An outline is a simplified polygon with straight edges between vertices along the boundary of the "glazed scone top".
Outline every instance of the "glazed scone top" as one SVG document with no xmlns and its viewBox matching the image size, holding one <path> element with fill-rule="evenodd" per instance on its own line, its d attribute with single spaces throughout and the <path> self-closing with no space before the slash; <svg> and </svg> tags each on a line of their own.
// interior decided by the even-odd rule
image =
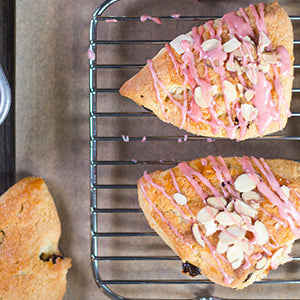
<svg viewBox="0 0 300 300">
<path fill-rule="evenodd" d="M 152 110 L 160 118 L 166 122 L 171 123 L 190 132 L 200 135 L 226 137 L 238 140 L 256 136 L 260 136 L 283 129 L 290 114 L 290 105 L 293 76 L 293 38 L 292 25 L 285 11 L 276 3 L 265 5 L 261 3 L 257 6 L 251 5 L 245 9 L 241 7 L 238 12 L 227 13 L 220 19 L 212 20 L 199 27 L 194 27 L 190 33 L 180 35 L 169 43 L 151 60 L 147 61 L 146 70 L 142 70 L 137 81 L 133 80 L 121 88 L 121 94 L 128 96 L 140 104 Z M 152 97 L 156 97 L 155 104 L 150 104 Z M 144 83 L 145 87 L 136 86 L 139 82 Z M 148 78 L 151 77 L 151 85 Z"/>
<path fill-rule="evenodd" d="M 141 191 L 148 203 L 165 224 L 173 231 L 175 238 L 185 244 L 196 256 L 200 247 L 214 258 L 213 264 L 217 266 L 223 277 L 223 284 L 230 286 L 240 273 L 246 274 L 252 268 L 256 270 L 276 269 L 279 264 L 288 261 L 292 243 L 295 238 L 300 238 L 300 217 L 299 186 L 291 184 L 288 180 L 275 176 L 267 162 L 263 159 L 244 157 L 229 160 L 217 157 L 210 156 L 199 161 L 190 163 L 182 162 L 174 169 L 163 172 L 164 182 L 160 182 L 159 178 L 152 174 L 145 173 L 139 183 Z M 299 169 L 295 179 L 299 183 Z M 176 215 L 177 221 L 171 218 L 170 214 Z M 150 188 L 154 193 L 151 198 L 149 194 Z M 232 167 L 237 161 L 240 167 Z M 187 186 L 191 186 L 189 193 Z M 160 194 L 163 199 L 159 201 Z M 180 226 L 175 224 L 186 224 Z"/>
</svg>

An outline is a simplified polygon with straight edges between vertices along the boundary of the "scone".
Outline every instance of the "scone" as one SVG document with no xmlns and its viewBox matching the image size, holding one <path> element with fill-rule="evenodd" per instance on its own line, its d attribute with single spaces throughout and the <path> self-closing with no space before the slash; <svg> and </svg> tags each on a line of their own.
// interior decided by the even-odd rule
<svg viewBox="0 0 300 300">
<path fill-rule="evenodd" d="M 284 9 L 275 2 L 271 4 L 251 5 L 238 11 L 225 14 L 222 18 L 207 22 L 199 27 L 194 27 L 190 33 L 180 35 L 162 49 L 140 72 L 126 82 L 120 89 L 121 95 L 131 98 L 140 105 L 150 110 L 162 120 L 197 135 L 212 137 L 223 137 L 239 140 L 266 135 L 283 129 L 290 114 L 290 107 L 293 78 L 293 31 L 291 22 Z"/>
<path fill-rule="evenodd" d="M 270 269 L 275 269 L 280 265 L 290 260 L 289 254 L 295 239 L 300 238 L 300 163 L 281 159 L 267 160 L 250 157 L 236 157 L 226 158 L 209 156 L 189 162 L 183 162 L 174 168 L 166 171 L 156 171 L 151 174 L 145 174 L 138 182 L 138 193 L 139 203 L 150 225 L 173 250 L 177 253 L 184 263 L 184 268 L 192 270 L 199 268 L 201 272 L 214 282 L 227 287 L 241 289 L 266 276 Z"/>
<path fill-rule="evenodd" d="M 58 243 L 61 233 L 61 226 L 55 205 L 46 185 L 42 178 L 28 177 L 18 182 L 0 197 L 0 300 L 10 300 L 21 299 L 32 300 L 36 299 L 43 300 L 61 300 L 66 290 L 66 275 L 68 270 L 71 266 L 71 258 L 63 258 L 58 248 Z"/>
</svg>

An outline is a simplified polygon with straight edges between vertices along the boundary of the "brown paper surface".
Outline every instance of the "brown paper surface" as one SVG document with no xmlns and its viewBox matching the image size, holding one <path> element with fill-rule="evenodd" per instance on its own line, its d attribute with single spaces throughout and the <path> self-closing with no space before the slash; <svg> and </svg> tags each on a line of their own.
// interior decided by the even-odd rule
<svg viewBox="0 0 300 300">
<path fill-rule="evenodd" d="M 40 176 L 46 181 L 55 200 L 62 224 L 61 251 L 73 260 L 73 266 L 69 273 L 65 300 L 90 299 L 106 299 L 94 282 L 90 258 L 90 219 L 89 160 L 89 73 L 86 53 L 89 45 L 89 20 L 101 1 L 56 1 L 52 0 L 38 1 L 17 1 L 16 82 L 16 112 L 17 180 L 29 175 Z M 108 142 L 98 143 L 98 160 L 189 160 L 211 154 L 227 156 L 238 155 L 254 155 L 259 157 L 299 159 L 299 143 L 291 141 L 247 141 L 239 143 L 225 140 L 209 143 L 205 140 L 195 142 L 189 141 L 185 143 L 169 142 Z M 172 285 L 126 285 L 111 288 L 122 296 L 145 299 L 151 297 L 167 297 L 181 299 L 202 297 L 208 295 L 236 299 L 279 299 L 300 299 L 299 285 L 254 285 L 242 291 L 234 291 L 211 284 L 202 286 L 192 285 L 177 289 Z M 139 16 L 143 14 L 157 16 L 174 14 L 215 16 L 249 5 L 247 1 L 188 0 L 168 1 L 123 0 L 115 4 L 105 12 L 105 16 Z M 187 32 L 200 22 L 192 21 L 165 21 L 161 26 L 149 21 L 143 24 L 138 21 L 130 21 L 126 23 L 101 23 L 98 32 L 103 40 L 149 39 L 171 39 L 177 35 Z M 186 133 L 153 117 L 145 119 L 106 118 L 98 122 L 97 128 L 99 136 L 150 136 L 159 135 L 182 136 Z M 168 262 L 160 266 L 156 263 L 141 261 L 133 265 L 126 262 L 104 262 L 100 264 L 103 279 L 143 279 L 156 278 L 187 279 L 180 272 L 181 262 Z M 102 255 L 174 255 L 157 237 L 149 237 L 143 241 L 132 239 L 100 239 L 99 246 Z M 97 46 L 97 64 L 143 64 L 158 51 L 161 45 L 147 47 L 135 45 L 125 48 L 118 45 Z M 98 182 L 102 184 L 135 184 L 145 169 L 149 171 L 169 166 L 138 165 L 133 167 L 105 166 L 98 168 Z M 150 230 L 142 214 L 128 215 L 99 215 L 100 230 L 104 232 L 141 230 L 146 232 Z M 99 207 L 123 207 L 137 208 L 137 198 L 135 190 L 99 191 Z M 98 111 L 144 111 L 132 102 L 116 94 L 106 94 L 98 98 Z M 120 70 L 99 70 L 97 86 L 101 88 L 117 88 L 137 70 L 133 69 Z M 300 265 L 293 262 L 271 273 L 272 278 L 300 277 Z M 283 0 L 282 4 L 290 15 L 300 14 L 298 2 Z M 290 118 L 285 134 L 299 135 L 299 123 Z M 299 111 L 299 99 L 294 95 L 292 110 Z M 299 38 L 299 23 L 295 22 L 295 36 Z M 299 86 L 296 72 L 295 88 Z M 300 253 L 299 242 L 295 248 Z"/>
</svg>

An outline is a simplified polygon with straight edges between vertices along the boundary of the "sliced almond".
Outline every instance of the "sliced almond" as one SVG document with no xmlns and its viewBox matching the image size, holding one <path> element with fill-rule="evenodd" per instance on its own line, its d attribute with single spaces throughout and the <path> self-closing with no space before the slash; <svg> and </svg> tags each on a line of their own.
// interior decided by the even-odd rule
<svg viewBox="0 0 300 300">
<path fill-rule="evenodd" d="M 255 93 L 254 91 L 246 90 L 245 94 L 244 95 L 244 96 L 247 102 L 248 100 L 248 102 L 254 97 Z"/>
<path fill-rule="evenodd" d="M 238 240 L 233 244 L 235 245 L 241 249 L 245 254 L 249 256 L 249 254 L 250 256 L 253 250 L 253 246 L 250 245 L 252 244 L 250 244 L 248 239 L 246 238 L 242 238 L 244 239 Z"/>
<path fill-rule="evenodd" d="M 229 212 L 233 212 L 234 210 L 234 206 L 233 202 L 230 201 L 226 207 L 226 208 Z"/>
<path fill-rule="evenodd" d="M 276 64 L 277 62 L 277 57 L 275 53 L 262 53 L 261 55 L 262 59 L 266 61 L 267 63 L 272 64 Z"/>
<path fill-rule="evenodd" d="M 270 65 L 266 60 L 262 58 L 260 61 L 258 68 L 260 70 L 264 72 L 262 73 L 268 73 L 270 69 Z"/>
<path fill-rule="evenodd" d="M 212 96 L 214 96 L 218 94 L 218 86 L 216 85 L 212 85 L 209 91 Z"/>
<path fill-rule="evenodd" d="M 222 211 L 218 213 L 218 214 L 215 218 L 215 220 L 219 222 L 220 225 L 227 226 L 235 225 L 240 223 L 241 219 L 238 215 L 230 212 Z"/>
<path fill-rule="evenodd" d="M 246 202 L 252 200 L 256 201 L 260 201 L 261 199 L 261 195 L 258 193 L 254 191 L 250 191 L 242 193 L 242 199 Z"/>
<path fill-rule="evenodd" d="M 232 235 L 226 231 L 222 231 L 219 235 L 219 241 L 224 244 L 227 245 L 233 244 L 237 239 Z"/>
<path fill-rule="evenodd" d="M 244 86 L 242 84 L 238 83 L 237 82 L 237 87 L 241 95 L 242 93 L 243 95 L 244 90 Z"/>
<path fill-rule="evenodd" d="M 241 239 L 245 236 L 246 232 L 245 230 L 235 225 L 231 226 L 229 226 L 226 230 L 231 234 L 235 236 L 236 238 L 240 240 Z"/>
<path fill-rule="evenodd" d="M 175 193 L 173 196 L 173 197 L 177 204 L 181 205 L 185 205 L 187 202 L 187 198 L 183 195 L 179 193 Z"/>
<path fill-rule="evenodd" d="M 183 89 L 182 87 L 177 85 L 174 85 L 169 88 L 169 92 L 173 95 L 176 95 L 177 96 L 182 94 L 183 93 Z"/>
<path fill-rule="evenodd" d="M 265 226 L 262 222 L 258 221 L 256 221 L 253 226 L 256 233 L 256 241 L 258 245 L 262 245 L 266 244 L 269 240 L 269 235 L 267 230 Z"/>
<path fill-rule="evenodd" d="M 237 96 L 237 92 L 235 87 L 230 81 L 226 80 L 223 83 L 223 90 L 225 98 L 225 100 L 229 103 L 230 103 L 236 100 Z"/>
<path fill-rule="evenodd" d="M 241 52 L 240 48 L 237 49 L 232 52 L 232 53 L 237 60 L 242 60 L 243 58 L 243 56 Z"/>
<path fill-rule="evenodd" d="M 257 85 L 258 81 L 257 72 L 256 67 L 254 68 L 248 68 L 248 72 L 247 70 L 246 75 L 250 81 L 253 85 Z"/>
<path fill-rule="evenodd" d="M 263 31 L 260 31 L 259 36 L 259 47 L 261 52 L 264 51 L 265 48 L 269 46 L 271 42 L 267 36 Z"/>
<path fill-rule="evenodd" d="M 248 216 L 252 218 L 256 218 L 257 216 L 257 210 L 251 207 L 251 206 L 240 200 L 237 200 L 236 203 L 235 207 L 237 211 L 241 214 Z"/>
<path fill-rule="evenodd" d="M 194 223 L 192 226 L 192 230 L 194 237 L 199 245 L 203 247 L 205 247 L 205 243 L 202 238 L 200 232 L 200 230 L 198 224 Z"/>
<path fill-rule="evenodd" d="M 240 192 L 247 192 L 253 190 L 256 186 L 255 182 L 252 180 L 248 174 L 244 173 L 245 174 L 240 175 L 235 181 L 234 185 L 236 190 Z"/>
<path fill-rule="evenodd" d="M 229 246 L 227 250 L 226 256 L 229 262 L 232 263 L 236 261 L 240 261 L 244 259 L 244 252 L 238 247 L 234 245 L 230 246 Z"/>
<path fill-rule="evenodd" d="M 260 270 L 264 268 L 266 266 L 267 262 L 267 258 L 263 256 L 256 264 L 255 267 L 256 270 Z"/>
<path fill-rule="evenodd" d="M 202 208 L 198 213 L 196 217 L 196 218 L 201 224 L 205 224 L 211 221 L 213 221 L 218 212 L 218 210 L 212 207 L 205 206 L 207 207 Z"/>
<path fill-rule="evenodd" d="M 195 88 L 194 93 L 194 98 L 198 106 L 201 107 L 206 108 L 210 106 L 210 100 L 205 97 L 204 96 L 202 92 L 202 88 L 199 86 Z"/>
<path fill-rule="evenodd" d="M 223 44 L 223 50 L 228 53 L 231 52 L 232 52 L 240 47 L 241 43 L 234 37 L 233 37 L 227 41 L 227 42 Z"/>
<path fill-rule="evenodd" d="M 288 199 L 290 196 L 290 191 L 288 187 L 284 185 L 283 185 L 280 187 L 282 191 Z"/>
<path fill-rule="evenodd" d="M 224 244 L 220 239 L 219 242 L 217 244 L 216 251 L 220 254 L 222 254 L 226 252 L 228 248 L 228 244 Z"/>
<path fill-rule="evenodd" d="M 185 52 L 184 51 L 182 47 L 181 48 L 181 43 L 182 41 L 186 41 L 190 43 L 192 46 L 193 42 L 193 38 L 189 35 L 181 34 L 171 41 L 170 44 L 175 51 L 180 55 Z"/>
<path fill-rule="evenodd" d="M 213 220 L 209 222 L 205 224 L 204 224 L 206 231 L 205 230 L 206 236 L 209 236 L 214 233 L 218 230 L 218 227 L 214 220 Z"/>
<path fill-rule="evenodd" d="M 242 104 L 241 107 L 242 114 L 244 119 L 247 121 L 251 121 L 255 119 L 256 119 L 257 115 L 258 115 L 258 111 L 257 110 L 253 105 L 249 104 Z"/>
<path fill-rule="evenodd" d="M 242 265 L 243 259 L 239 260 L 238 260 L 232 263 L 231 265 L 233 269 L 237 269 Z"/>
<path fill-rule="evenodd" d="M 208 51 L 212 50 L 217 47 L 220 43 L 220 41 L 216 39 L 208 39 L 203 42 L 201 46 L 204 51 Z"/>
<path fill-rule="evenodd" d="M 242 72 L 241 68 L 238 62 L 235 59 L 233 62 L 229 60 L 228 60 L 226 64 L 226 67 L 227 71 L 232 72 L 238 72 L 236 73 L 241 74 Z"/>
<path fill-rule="evenodd" d="M 214 208 L 219 210 L 224 208 L 227 204 L 227 202 L 224 198 L 220 196 L 221 197 L 210 197 L 206 199 L 206 201 L 210 206 L 214 207 Z"/>
</svg>

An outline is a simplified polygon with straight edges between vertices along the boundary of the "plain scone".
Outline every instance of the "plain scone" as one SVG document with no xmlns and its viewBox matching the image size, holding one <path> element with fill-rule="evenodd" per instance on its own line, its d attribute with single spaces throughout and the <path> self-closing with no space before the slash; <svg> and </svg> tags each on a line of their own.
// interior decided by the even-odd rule
<svg viewBox="0 0 300 300">
<path fill-rule="evenodd" d="M 0 300 L 28 299 L 32 300 L 36 299 L 43 300 L 62 300 L 66 290 L 66 275 L 71 265 L 71 258 L 63 258 L 58 248 L 58 242 L 61 235 L 61 225 L 54 202 L 44 181 L 40 178 L 32 177 L 28 177 L 18 182 L 0 197 Z"/>
<path fill-rule="evenodd" d="M 150 110 L 160 119 L 175 126 L 197 135 L 212 137 L 225 137 L 239 140 L 266 135 L 284 129 L 290 114 L 290 108 L 293 80 L 293 30 L 291 22 L 284 9 L 275 2 L 271 4 L 250 6 L 235 13 L 226 14 L 223 18 L 208 22 L 202 26 L 193 28 L 192 32 L 180 36 L 162 49 L 152 60 L 148 60 L 147 65 L 120 88 L 120 94 L 133 100 L 138 104 Z M 253 36 L 247 35 L 247 31 L 253 31 Z M 228 32 L 228 24 L 231 24 L 231 32 Z M 248 25 L 252 27 L 245 30 Z"/>
<path fill-rule="evenodd" d="M 158 170 L 150 174 L 145 173 L 138 181 L 138 195 L 139 203 L 150 225 L 166 243 L 182 260 L 200 269 L 202 274 L 214 282 L 227 287 L 241 289 L 266 276 L 270 269 L 275 269 L 280 265 L 290 260 L 289 254 L 295 239 L 300 238 L 300 163 L 281 159 L 268 160 L 246 157 L 236 157 L 226 158 L 209 156 L 209 157 L 181 163 L 173 169 L 162 171 Z"/>
</svg>

